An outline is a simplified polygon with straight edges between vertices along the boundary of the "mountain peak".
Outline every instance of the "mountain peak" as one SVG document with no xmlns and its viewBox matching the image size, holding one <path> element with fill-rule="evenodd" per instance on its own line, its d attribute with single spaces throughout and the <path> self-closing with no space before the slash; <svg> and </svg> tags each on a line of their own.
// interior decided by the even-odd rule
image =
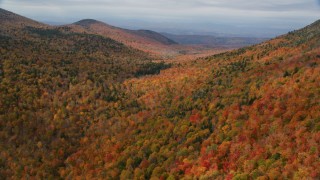
<svg viewBox="0 0 320 180">
<path fill-rule="evenodd" d="M 92 33 L 95 33 L 106 36 L 110 38 L 128 45 L 134 47 L 140 47 L 141 50 L 145 50 L 145 45 L 148 44 L 152 44 L 156 46 L 163 45 L 170 45 L 177 44 L 177 43 L 170 39 L 154 31 L 148 30 L 133 30 L 125 29 L 117 27 L 107 24 L 103 22 L 92 19 L 84 19 L 74 23 L 72 24 L 83 28 Z"/>
<path fill-rule="evenodd" d="M 88 26 L 95 24 L 101 24 L 108 25 L 100 21 L 93 19 L 84 19 L 82 20 L 81 20 L 77 22 L 73 23 L 73 24 L 87 27 Z"/>
</svg>

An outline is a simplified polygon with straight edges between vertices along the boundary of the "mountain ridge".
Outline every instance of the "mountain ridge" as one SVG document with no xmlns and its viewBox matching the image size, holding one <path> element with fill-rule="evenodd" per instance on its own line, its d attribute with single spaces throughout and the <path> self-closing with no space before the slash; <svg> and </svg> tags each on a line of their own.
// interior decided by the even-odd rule
<svg viewBox="0 0 320 180">
<path fill-rule="evenodd" d="M 0 21 L 3 25 L 10 26 L 18 27 L 27 26 L 48 27 L 46 26 L 49 26 L 45 24 L 31 19 L 17 14 L 10 11 L 8 11 L 4 9 L 0 8 Z M 13 25 L 12 21 L 16 22 Z"/>
<path fill-rule="evenodd" d="M 23 28 L 28 26 L 40 28 L 54 29 L 65 28 L 74 32 L 81 33 L 85 32 L 90 34 L 95 34 L 103 36 L 125 44 L 130 47 L 150 53 L 155 54 L 156 56 L 160 55 L 167 53 L 178 54 L 176 51 L 171 49 L 170 45 L 175 45 L 176 43 L 162 35 L 156 32 L 148 33 L 144 33 L 152 31 L 141 31 L 129 30 L 116 27 L 97 20 L 91 19 L 84 19 L 71 24 L 66 25 L 52 26 L 42 23 L 36 21 L 19 15 L 9 11 L 0 8 L 0 23 L 7 28 Z"/>
<path fill-rule="evenodd" d="M 150 54 L 156 59 L 171 59 L 171 58 L 183 55 L 188 59 L 190 58 L 189 55 L 192 56 L 195 54 L 208 53 L 214 53 L 227 50 L 235 47 L 228 47 L 220 46 L 214 47 L 213 46 L 214 50 L 209 50 L 213 48 L 206 45 L 200 45 L 179 44 L 157 32 L 148 30 L 131 30 L 127 29 L 119 28 L 97 20 L 91 19 L 84 19 L 71 24 L 53 26 L 37 22 L 27 18 L 23 17 L 6 10 L 2 10 L 2 15 L 3 19 L 1 23 L 6 24 L 7 28 L 19 28 L 29 26 L 51 29 L 56 29 L 81 33 L 95 34 L 115 40 L 133 48 L 146 52 Z M 5 18 L 11 13 L 10 17 L 11 16 L 16 17 L 16 20 Z"/>
<path fill-rule="evenodd" d="M 138 49 L 144 51 L 158 54 L 162 51 L 166 52 L 170 49 L 169 45 L 176 45 L 177 43 L 158 33 L 153 31 L 147 30 L 130 30 L 117 27 L 108 24 L 103 22 L 91 19 L 84 19 L 67 26 L 70 27 L 76 31 L 81 31 L 81 28 L 91 33 L 95 33 L 104 36 L 109 37 L 117 41 L 119 41 L 127 45 Z"/>
<path fill-rule="evenodd" d="M 181 44 L 205 45 L 213 47 L 221 46 L 230 47 L 242 47 L 260 43 L 264 41 L 268 40 L 268 38 L 264 38 L 244 37 L 223 37 L 208 35 L 179 35 L 167 33 L 162 33 L 162 34 L 170 39 L 172 39 L 177 42 Z"/>
<path fill-rule="evenodd" d="M 145 37 L 163 44 L 166 45 L 170 45 L 177 44 L 177 43 L 170 39 L 157 32 L 149 30 L 141 29 L 137 30 L 133 30 L 125 29 L 113 26 L 98 20 L 92 19 L 83 19 L 74 23 L 73 24 L 82 26 L 88 28 L 90 28 L 91 25 L 93 25 L 97 24 L 105 26 L 109 28 L 120 30 L 123 30 L 124 32 L 128 32 L 128 33 L 137 35 L 141 37 Z"/>
<path fill-rule="evenodd" d="M 173 65 L 152 62 L 147 53 L 140 51 L 101 34 L 106 33 L 105 28 L 90 20 L 83 23 L 90 26 L 88 30 L 77 25 L 54 27 L 35 27 L 19 24 L 20 28 L 0 26 L 0 177 L 7 179 L 201 179 L 320 179 L 320 95 L 319 91 L 320 83 L 320 20 L 303 28 L 258 44 L 185 62 L 181 61 Z"/>
<path fill-rule="evenodd" d="M 165 36 L 164 36 L 160 33 L 154 31 L 142 29 L 138 30 L 131 31 L 132 33 L 137 34 L 143 37 L 147 37 L 148 38 L 153 39 L 162 43 L 162 44 L 169 45 L 173 45 L 178 44 L 178 43 L 169 38 L 168 38 Z"/>
</svg>

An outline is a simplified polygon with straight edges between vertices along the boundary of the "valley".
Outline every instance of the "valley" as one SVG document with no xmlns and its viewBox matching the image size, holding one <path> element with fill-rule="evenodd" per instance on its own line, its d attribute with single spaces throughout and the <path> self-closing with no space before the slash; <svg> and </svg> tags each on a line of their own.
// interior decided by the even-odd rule
<svg viewBox="0 0 320 180">
<path fill-rule="evenodd" d="M 0 8 L 0 177 L 7 179 L 205 179 L 318 179 L 320 175 L 320 131 L 320 20 L 306 27 L 269 40 L 254 39 L 247 44 L 234 39 L 225 47 L 220 40 L 215 47 L 202 44 L 180 44 L 176 40 L 153 31 L 143 30 L 130 30 L 119 28 L 91 19 L 82 20 L 72 24 L 60 26 L 50 26 L 24 17 Z"/>
</svg>

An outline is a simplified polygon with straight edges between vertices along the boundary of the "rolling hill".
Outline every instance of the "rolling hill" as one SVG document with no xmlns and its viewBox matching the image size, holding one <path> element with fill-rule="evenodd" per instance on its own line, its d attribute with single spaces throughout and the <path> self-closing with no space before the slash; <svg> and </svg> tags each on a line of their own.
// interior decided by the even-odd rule
<svg viewBox="0 0 320 180">
<path fill-rule="evenodd" d="M 14 20 L 5 22 L 0 28 L 0 176 L 9 179 L 196 179 L 320 179 L 320 145 L 320 65 L 320 20 L 301 29 L 256 45 L 201 58 L 191 62 L 170 65 L 151 62 L 148 54 L 106 37 L 105 24 L 90 20 L 69 26 L 55 27 L 32 26 L 28 19 L 22 19 L 17 27 Z M 143 31 L 139 35 L 144 38 L 154 33 Z M 90 33 L 92 26 L 95 31 Z"/>
<path fill-rule="evenodd" d="M 88 33 L 101 35 L 115 40 L 123 43 L 128 46 L 150 53 L 159 55 L 168 53 L 172 52 L 172 47 L 168 47 L 171 45 L 176 45 L 177 43 L 156 32 L 148 30 L 129 30 L 116 27 L 107 24 L 102 22 L 91 19 L 84 19 L 66 27 L 71 27 L 74 31 L 79 32 L 88 32 Z"/>
<path fill-rule="evenodd" d="M 114 38 L 117 40 L 125 42 L 130 41 L 137 41 L 144 44 L 149 43 L 154 43 L 166 45 L 170 45 L 177 44 L 177 43 L 156 32 L 148 30 L 132 30 L 124 29 L 112 26 L 102 22 L 96 20 L 90 19 L 84 19 L 73 24 L 81 26 L 95 33 L 100 33 Z M 125 36 L 130 36 L 131 39 L 124 39 Z M 99 31 L 100 27 L 104 30 Z M 118 33 L 118 36 L 113 35 Z M 117 39 L 120 38 L 122 39 Z"/>
<path fill-rule="evenodd" d="M 161 33 L 165 36 L 179 43 L 179 44 L 192 45 L 205 45 L 211 47 L 221 47 L 238 48 L 251 45 L 257 44 L 262 42 L 268 40 L 267 38 L 263 38 L 243 37 L 218 37 L 207 35 L 178 35 L 166 33 Z"/>
<path fill-rule="evenodd" d="M 147 38 L 152 39 L 161 43 L 165 45 L 172 45 L 177 44 L 176 42 L 156 32 L 149 30 L 139 30 L 133 31 L 135 30 L 129 30 L 131 33 L 136 34 L 142 37 L 146 37 Z"/>
</svg>

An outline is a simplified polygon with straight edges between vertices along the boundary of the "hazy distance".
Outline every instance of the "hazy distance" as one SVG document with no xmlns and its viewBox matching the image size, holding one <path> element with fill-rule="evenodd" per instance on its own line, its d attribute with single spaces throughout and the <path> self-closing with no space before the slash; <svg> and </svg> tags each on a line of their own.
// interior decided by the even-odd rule
<svg viewBox="0 0 320 180">
<path fill-rule="evenodd" d="M 79 20 L 87 18 L 96 19 L 112 25 L 130 29 L 148 29 L 160 32 L 165 32 L 177 34 L 186 34 L 190 35 L 194 34 L 205 35 L 234 36 L 271 37 L 285 33 L 289 31 L 303 27 L 320 18 L 320 0 L 267 0 L 263 1 L 249 0 L 161 0 L 154 1 L 152 0 L 49 0 L 0 0 L 0 7 L 37 20 L 43 22 L 51 24 L 63 24 L 72 23 Z"/>
</svg>

